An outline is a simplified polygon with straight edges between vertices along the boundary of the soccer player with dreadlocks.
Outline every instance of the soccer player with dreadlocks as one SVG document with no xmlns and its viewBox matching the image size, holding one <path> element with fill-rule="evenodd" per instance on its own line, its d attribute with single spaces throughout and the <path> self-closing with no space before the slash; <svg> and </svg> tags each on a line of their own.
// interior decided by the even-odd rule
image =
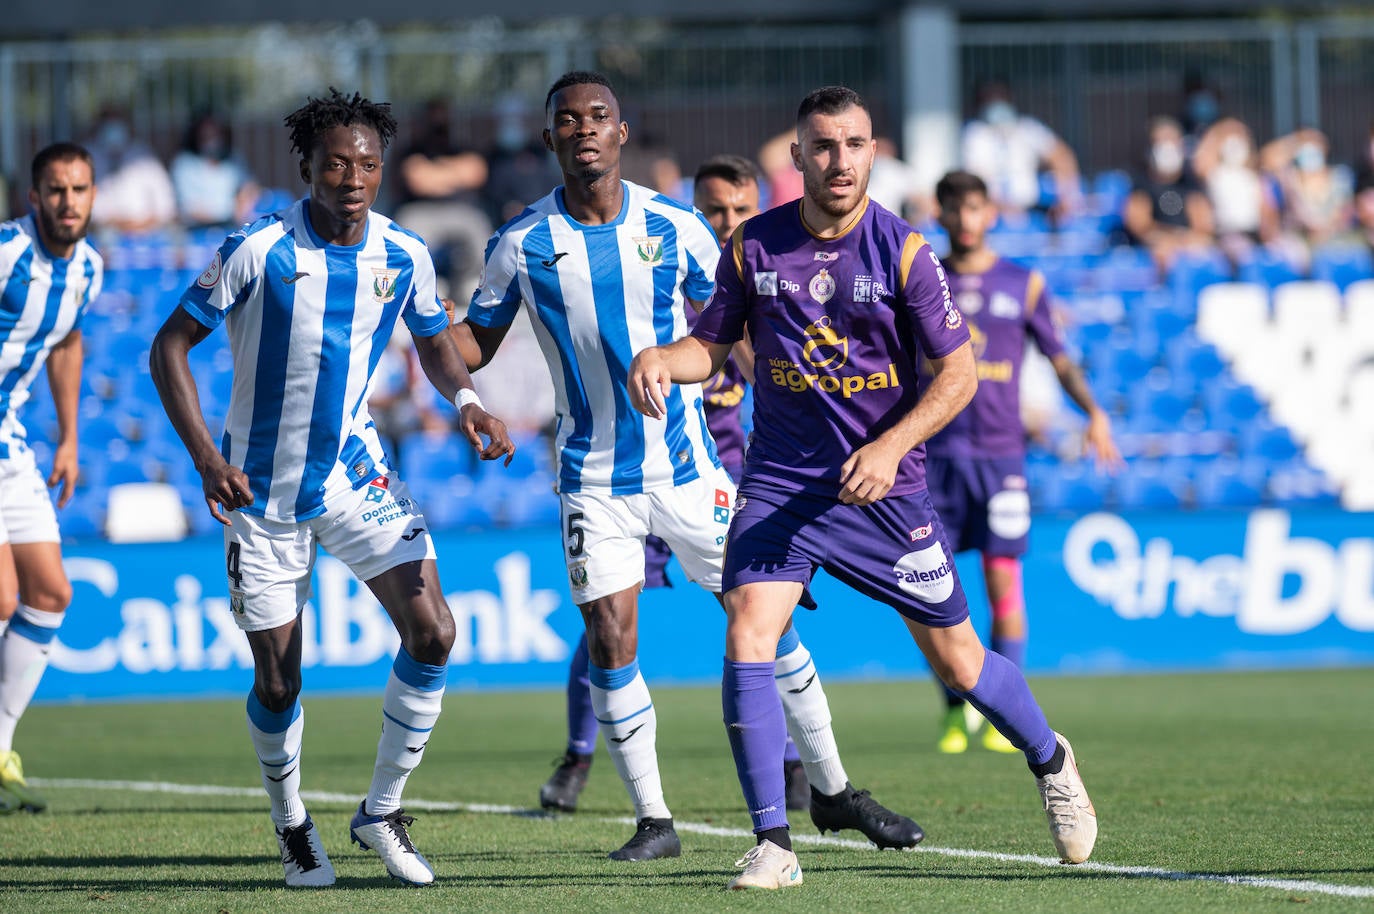
<svg viewBox="0 0 1374 914">
<path fill-rule="evenodd" d="M 382 728 L 371 786 L 350 824 L 351 840 L 379 855 L 391 876 L 415 886 L 434 882 L 434 870 L 411 842 L 400 796 L 439 715 L 455 624 L 442 592 L 426 520 L 384 453 L 366 407 L 372 372 L 400 316 L 410 329 L 427 377 L 458 408 L 462 432 L 485 460 L 514 453 L 505 425 L 482 409 L 436 293 L 434 266 L 422 240 L 371 209 L 382 181 L 383 154 L 397 127 L 387 105 L 332 90 L 327 98 L 312 98 L 285 119 L 309 196 L 230 234 L 152 343 L 151 367 L 163 405 L 202 477 L 207 509 L 223 526 L 232 616 L 248 638 L 254 660 L 254 683 L 247 700 L 248 727 L 266 788 L 288 887 L 332 885 L 334 870 L 300 795 L 303 713 L 300 705 L 302 617 L 317 546 L 323 546 L 370 588 L 397 627 L 401 642 L 383 698 Z M 231 339 L 235 378 L 222 437 L 217 445 L 202 416 L 188 351 L 223 322 Z"/>
</svg>

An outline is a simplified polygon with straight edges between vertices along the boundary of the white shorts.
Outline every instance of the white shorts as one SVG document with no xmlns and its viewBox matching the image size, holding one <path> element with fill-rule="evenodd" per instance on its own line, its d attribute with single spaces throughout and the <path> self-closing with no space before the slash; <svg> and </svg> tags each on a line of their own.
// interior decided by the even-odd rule
<svg viewBox="0 0 1374 914">
<path fill-rule="evenodd" d="M 236 511 L 229 513 L 233 525 L 224 531 L 231 611 L 239 628 L 248 632 L 275 629 L 295 619 L 308 599 L 317 544 L 347 565 L 358 579 L 365 582 L 390 569 L 407 562 L 436 558 L 426 521 L 402 480 L 394 473 L 332 499 L 321 516 L 300 522 L 277 522 Z"/>
<path fill-rule="evenodd" d="M 568 493 L 560 496 L 565 557 L 573 599 L 580 605 L 634 586 L 644 580 L 644 539 L 650 533 L 664 540 L 674 552 L 688 578 L 710 592 L 720 592 L 721 570 L 726 536 L 733 511 L 735 486 L 724 469 L 686 484 L 637 494 L 617 495 L 595 492 Z"/>
<path fill-rule="evenodd" d="M 0 541 L 18 544 L 61 541 L 56 515 L 45 479 L 30 458 L 26 461 L 0 461 Z"/>
</svg>

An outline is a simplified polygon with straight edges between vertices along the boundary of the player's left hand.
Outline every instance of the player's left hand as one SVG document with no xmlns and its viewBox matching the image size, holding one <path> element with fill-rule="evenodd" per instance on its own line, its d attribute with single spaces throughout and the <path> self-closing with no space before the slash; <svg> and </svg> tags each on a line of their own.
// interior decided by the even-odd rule
<svg viewBox="0 0 1374 914">
<path fill-rule="evenodd" d="M 60 486 L 57 503 L 59 508 L 64 508 L 72 498 L 79 472 L 76 443 L 58 445 L 55 451 L 52 470 L 46 481 L 48 488 Z"/>
<path fill-rule="evenodd" d="M 505 455 L 504 466 L 509 466 L 517 447 L 511 440 L 506 425 L 502 421 L 488 413 L 476 403 L 470 403 L 462 408 L 460 415 L 460 431 L 478 452 L 481 460 L 495 460 Z M 489 442 L 484 447 L 481 440 L 485 434 Z"/>
<path fill-rule="evenodd" d="M 885 496 L 894 484 L 898 466 L 905 451 L 898 453 L 883 442 L 876 441 L 863 446 L 852 454 L 842 466 L 839 500 L 843 503 L 863 506 L 872 504 Z"/>
<path fill-rule="evenodd" d="M 1124 462 L 1112 436 L 1110 419 L 1105 412 L 1098 410 L 1091 414 L 1084 432 L 1083 445 L 1084 455 L 1093 458 L 1100 468 L 1113 475 L 1124 467 Z"/>
<path fill-rule="evenodd" d="M 627 376 L 628 393 L 633 407 L 647 417 L 658 419 L 666 416 L 666 398 L 672 387 L 672 375 L 666 362 L 659 351 L 659 347 L 650 347 L 637 354 L 632 361 Z"/>
</svg>

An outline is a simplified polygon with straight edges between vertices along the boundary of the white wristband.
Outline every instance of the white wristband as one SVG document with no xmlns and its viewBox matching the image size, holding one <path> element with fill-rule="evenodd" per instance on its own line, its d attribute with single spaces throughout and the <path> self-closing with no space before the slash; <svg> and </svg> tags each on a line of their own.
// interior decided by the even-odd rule
<svg viewBox="0 0 1374 914">
<path fill-rule="evenodd" d="M 459 388 L 454 398 L 454 402 L 460 413 L 465 406 L 471 404 L 483 408 L 481 401 L 475 390 L 468 388 Z"/>
</svg>

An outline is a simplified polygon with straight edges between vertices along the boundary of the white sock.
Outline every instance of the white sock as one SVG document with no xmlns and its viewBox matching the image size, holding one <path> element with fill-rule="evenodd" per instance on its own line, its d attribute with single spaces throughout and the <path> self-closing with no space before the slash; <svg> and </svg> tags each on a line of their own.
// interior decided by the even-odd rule
<svg viewBox="0 0 1374 914">
<path fill-rule="evenodd" d="M 46 612 L 20 605 L 0 639 L 0 752 L 7 752 L 13 748 L 13 736 L 18 723 L 32 699 L 47 665 L 52 642 L 66 614 Z"/>
<path fill-rule="evenodd" d="M 613 670 L 605 670 L 593 664 L 588 667 L 593 708 L 608 750 L 634 804 L 636 818 L 671 818 L 662 790 L 656 755 L 656 715 L 648 689 L 634 660 L 627 666 Z"/>
<path fill-rule="evenodd" d="M 833 795 L 844 791 L 848 778 L 840 758 L 832 727 L 832 718 L 825 693 L 809 652 L 791 630 L 779 641 L 780 649 L 796 644 L 789 652 L 778 656 L 776 662 L 775 681 L 782 701 L 789 733 L 796 745 L 810 785 L 823 795 Z"/>
<path fill-rule="evenodd" d="M 304 723 L 303 710 L 298 700 L 284 712 L 271 712 L 262 705 L 255 692 L 251 692 L 247 701 L 248 728 L 260 766 L 263 785 L 271 802 L 270 815 L 278 830 L 301 825 L 308 815 L 299 794 L 301 777 L 300 768 Z"/>
<path fill-rule="evenodd" d="M 402 646 L 398 653 L 384 693 L 382 733 L 378 745 L 373 777 L 365 803 L 365 811 L 372 815 L 386 815 L 401 808 L 401 797 L 406 780 L 421 761 L 424 749 L 440 714 L 446 682 L 446 665 L 423 664 L 413 659 Z"/>
</svg>

